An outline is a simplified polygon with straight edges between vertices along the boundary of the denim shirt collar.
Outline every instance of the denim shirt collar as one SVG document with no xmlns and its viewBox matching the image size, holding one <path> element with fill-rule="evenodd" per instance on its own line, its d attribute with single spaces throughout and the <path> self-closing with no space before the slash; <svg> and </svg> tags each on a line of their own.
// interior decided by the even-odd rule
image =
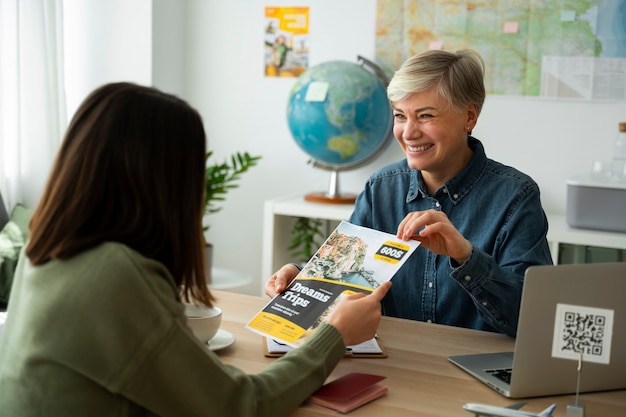
<svg viewBox="0 0 626 417">
<path fill-rule="evenodd" d="M 457 204 L 464 196 L 468 194 L 484 173 L 487 166 L 487 158 L 482 144 L 478 139 L 468 136 L 468 145 L 473 152 L 473 155 L 469 162 L 460 173 L 445 183 L 435 194 L 446 194 L 453 204 Z M 423 178 L 421 171 L 417 170 L 411 170 L 411 178 L 406 200 L 408 202 L 415 200 L 418 196 L 424 198 L 430 195 Z"/>
</svg>

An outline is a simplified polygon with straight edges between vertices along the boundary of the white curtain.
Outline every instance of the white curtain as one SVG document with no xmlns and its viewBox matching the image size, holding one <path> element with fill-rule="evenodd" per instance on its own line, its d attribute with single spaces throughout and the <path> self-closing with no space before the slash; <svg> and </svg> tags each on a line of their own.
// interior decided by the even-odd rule
<svg viewBox="0 0 626 417">
<path fill-rule="evenodd" d="M 64 87 L 63 54 L 63 0 L 0 0 L 0 191 L 9 212 L 18 202 L 32 208 L 37 205 L 67 122 Z"/>
</svg>

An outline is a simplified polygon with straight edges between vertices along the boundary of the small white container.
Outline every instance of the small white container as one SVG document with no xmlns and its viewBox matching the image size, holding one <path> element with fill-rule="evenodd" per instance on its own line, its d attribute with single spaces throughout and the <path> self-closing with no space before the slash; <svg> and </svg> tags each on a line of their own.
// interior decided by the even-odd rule
<svg viewBox="0 0 626 417">
<path fill-rule="evenodd" d="M 222 310 L 218 307 L 215 306 L 211 308 L 201 305 L 187 304 L 185 307 L 185 313 L 187 317 L 187 323 L 197 338 L 204 343 L 208 343 L 216 334 L 220 327 L 222 318 Z"/>
<path fill-rule="evenodd" d="M 583 176 L 566 179 L 567 189 L 566 216 L 567 223 L 572 227 L 620 232 L 626 232 L 626 182 L 602 181 Z"/>
</svg>

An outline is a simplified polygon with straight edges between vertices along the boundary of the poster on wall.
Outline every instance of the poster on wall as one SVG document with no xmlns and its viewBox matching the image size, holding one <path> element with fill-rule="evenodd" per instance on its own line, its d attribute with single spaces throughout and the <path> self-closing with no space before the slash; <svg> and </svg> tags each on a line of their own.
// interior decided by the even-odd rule
<svg viewBox="0 0 626 417">
<path fill-rule="evenodd" d="M 265 52 L 264 56 L 265 62 L 264 69 L 266 77 L 297 77 L 307 69 L 309 52 L 309 7 L 265 7 Z"/>
</svg>

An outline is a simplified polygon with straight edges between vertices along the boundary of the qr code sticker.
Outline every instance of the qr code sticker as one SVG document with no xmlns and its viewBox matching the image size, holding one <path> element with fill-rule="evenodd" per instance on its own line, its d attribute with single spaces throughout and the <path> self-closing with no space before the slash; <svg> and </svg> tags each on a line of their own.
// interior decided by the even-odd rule
<svg viewBox="0 0 626 417">
<path fill-rule="evenodd" d="M 613 328 L 613 310 L 564 304 L 557 304 L 552 352 L 553 357 L 568 359 L 579 360 L 581 353 L 583 362 L 591 362 L 607 364 L 610 362 L 611 339 Z"/>
</svg>

